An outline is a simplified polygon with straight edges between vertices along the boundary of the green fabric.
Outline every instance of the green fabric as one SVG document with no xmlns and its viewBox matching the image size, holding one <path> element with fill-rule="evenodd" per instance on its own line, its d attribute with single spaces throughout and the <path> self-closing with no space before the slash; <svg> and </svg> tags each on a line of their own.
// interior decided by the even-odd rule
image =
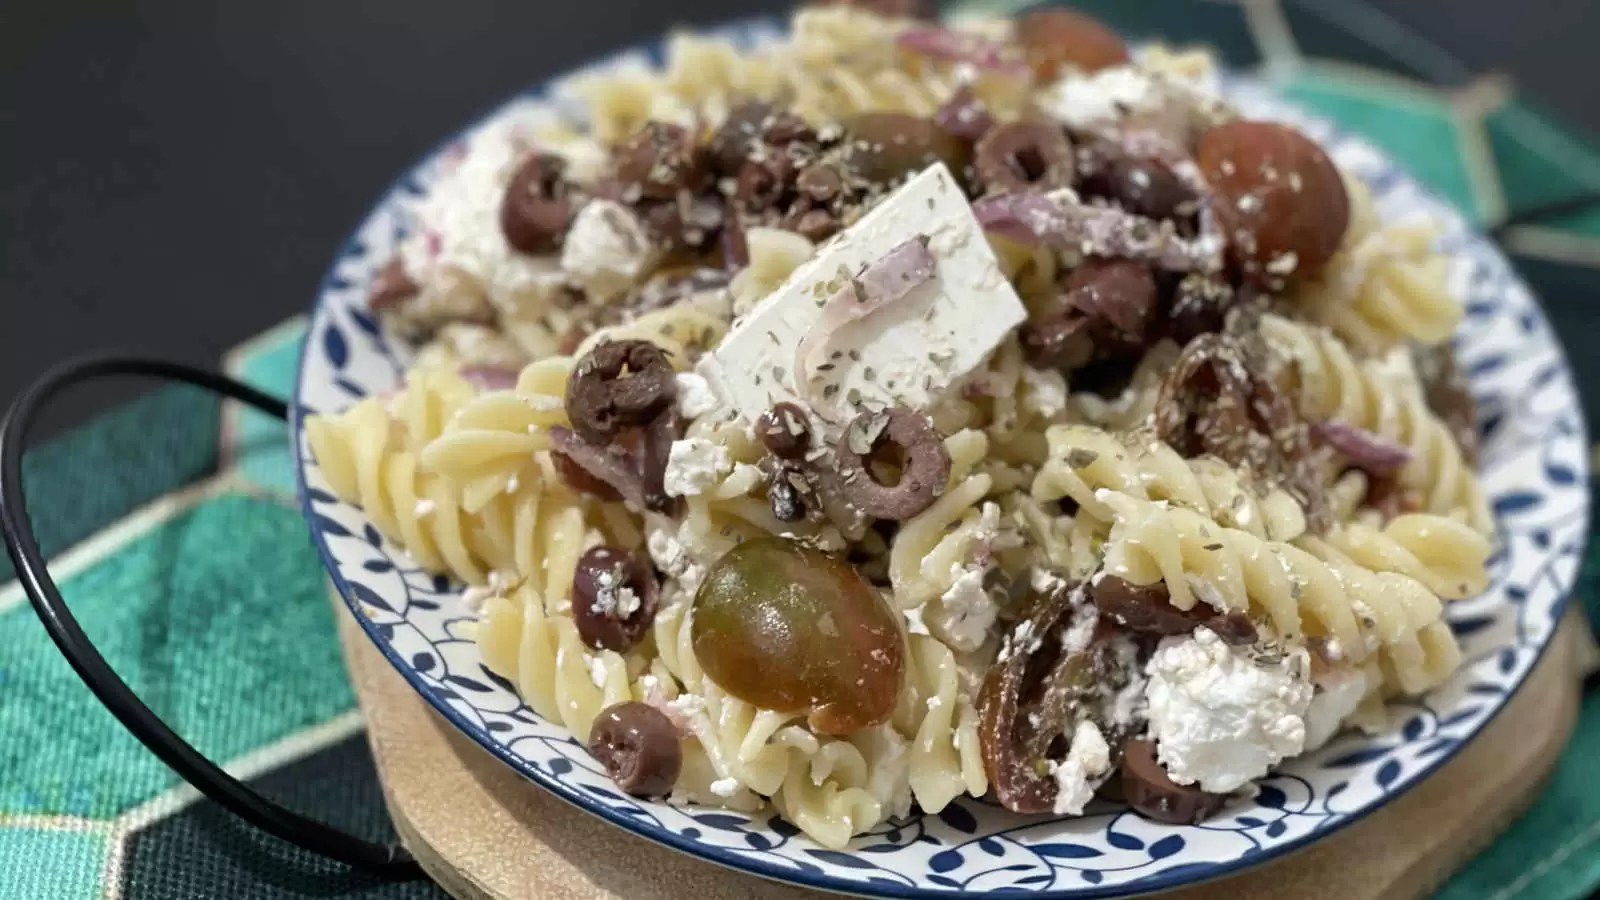
<svg viewBox="0 0 1600 900">
<path fill-rule="evenodd" d="M 43 552 L 52 556 L 141 506 L 208 473 L 216 467 L 219 441 L 219 403 L 211 396 L 192 388 L 177 386 L 157 389 L 80 427 L 38 444 L 25 455 L 23 485 L 30 493 L 30 514 Z M 14 570 L 8 557 L 0 553 L 0 585 L 12 579 Z"/>
<path fill-rule="evenodd" d="M 63 595 L 104 657 L 150 708 L 208 757 L 227 761 L 348 709 L 354 698 L 343 673 L 321 575 L 299 513 L 274 502 L 226 494 L 204 500 L 136 537 L 83 572 L 61 582 Z M 131 737 L 81 684 L 25 606 L 0 617 L 0 666 L 5 702 L 0 704 L 0 809 L 10 813 L 66 815 L 101 820 L 123 813 L 176 785 L 175 776 Z"/>
<path fill-rule="evenodd" d="M 1282 93 L 1292 100 L 1336 120 L 1348 130 L 1365 136 L 1392 158 L 1403 161 L 1410 173 L 1458 208 L 1476 214 L 1478 206 L 1464 160 L 1457 153 L 1462 138 L 1457 122 L 1444 98 L 1419 92 L 1399 93 L 1381 82 L 1308 71 L 1292 75 L 1282 87 Z"/>
<path fill-rule="evenodd" d="M 6 862 L 0 866 L 0 898 L 91 897 L 100 894 L 104 876 L 109 842 L 106 834 L 65 828 L 27 826 L 0 828 L 0 859 Z"/>
</svg>

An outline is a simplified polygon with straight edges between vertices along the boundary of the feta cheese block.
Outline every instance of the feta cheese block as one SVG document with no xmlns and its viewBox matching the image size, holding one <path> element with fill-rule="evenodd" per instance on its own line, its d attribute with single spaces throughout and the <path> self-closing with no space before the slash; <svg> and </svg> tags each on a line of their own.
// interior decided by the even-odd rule
<svg viewBox="0 0 1600 900">
<path fill-rule="evenodd" d="M 914 177 L 841 234 L 824 245 L 733 327 L 716 349 L 701 360 L 699 370 L 743 419 L 753 421 L 779 401 L 801 402 L 820 418 L 831 435 L 863 409 L 897 406 L 926 410 L 957 380 L 977 367 L 1026 316 L 1023 305 L 1003 273 L 956 179 L 939 163 Z M 812 376 L 804 393 L 797 388 L 797 350 L 810 332 L 819 327 L 823 305 L 846 282 L 902 244 L 923 236 L 936 265 L 933 277 L 898 300 L 838 328 L 809 356 L 807 369 Z"/>
</svg>

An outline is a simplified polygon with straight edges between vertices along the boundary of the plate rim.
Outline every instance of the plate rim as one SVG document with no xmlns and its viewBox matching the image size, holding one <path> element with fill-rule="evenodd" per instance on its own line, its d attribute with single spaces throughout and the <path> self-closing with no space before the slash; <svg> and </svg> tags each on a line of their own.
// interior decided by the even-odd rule
<svg viewBox="0 0 1600 900">
<path fill-rule="evenodd" d="M 642 54 L 657 62 L 670 30 L 644 40 L 616 48 L 541 79 L 493 103 L 431 145 L 391 179 L 341 241 L 315 289 L 296 372 L 288 425 L 293 448 L 296 496 L 318 557 L 348 610 L 371 642 L 423 700 L 460 732 L 499 761 L 569 805 L 640 837 L 706 862 L 773 881 L 833 893 L 907 900 L 931 900 L 970 893 L 965 889 L 841 881 L 827 874 L 814 875 L 688 838 L 669 829 L 648 825 L 598 802 L 590 802 L 582 791 L 537 769 L 492 740 L 425 684 L 420 674 L 378 632 L 379 625 L 361 613 L 353 588 L 342 572 L 317 519 L 307 479 L 309 460 L 304 431 L 307 409 L 302 400 L 309 341 L 338 275 L 339 264 L 360 241 L 361 234 L 402 192 L 404 184 L 437 159 L 445 148 L 476 130 L 520 100 L 550 100 L 555 86 L 572 74 L 628 56 Z M 1144 896 L 1180 887 L 1209 883 L 1285 858 L 1360 821 L 1409 793 L 1450 761 L 1481 734 L 1518 695 L 1551 646 L 1571 600 L 1592 534 L 1589 455 L 1581 456 L 1581 505 L 1584 527 L 1573 575 L 1550 606 L 1551 630 L 1537 645 L 1530 661 L 1493 710 L 1459 742 L 1416 769 L 1416 775 L 1372 803 L 1292 839 L 1244 857 L 1207 863 L 1216 870 L 1202 875 L 1178 866 L 1121 884 L 1080 886 L 1017 894 L 1042 900 L 1080 900 Z M 1515 283 L 1526 290 L 1549 343 L 1556 348 L 1560 363 L 1560 380 L 1576 397 L 1577 385 L 1566 347 L 1555 334 L 1538 294 L 1528 287 L 1501 246 L 1465 216 L 1412 176 L 1399 160 L 1382 151 L 1382 159 L 1416 184 L 1423 196 L 1461 216 L 1463 234 L 1489 247 Z M 692 27 L 695 34 L 722 34 L 772 28 L 788 30 L 781 17 L 765 15 L 733 18 Z M 1328 123 L 1332 136 L 1361 138 L 1359 134 L 1275 95 L 1274 100 Z M 1584 448 L 1590 447 L 1588 423 L 1580 406 L 1576 413 L 1579 438 Z M 1246 82 L 1272 87 L 1257 76 L 1230 74 Z"/>
</svg>

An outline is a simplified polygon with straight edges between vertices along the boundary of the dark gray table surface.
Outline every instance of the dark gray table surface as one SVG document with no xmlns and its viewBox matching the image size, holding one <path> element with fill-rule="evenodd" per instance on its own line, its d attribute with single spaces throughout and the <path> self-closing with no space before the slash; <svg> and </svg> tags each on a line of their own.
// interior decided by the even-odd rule
<svg viewBox="0 0 1600 900">
<path fill-rule="evenodd" d="M 47 364 L 87 348 L 132 347 L 206 364 L 236 342 L 303 309 L 336 245 L 392 176 L 453 128 L 518 88 L 605 51 L 649 37 L 676 22 L 701 23 L 788 6 L 781 2 L 602 0 L 584 3 L 387 0 L 280 0 L 244 3 L 185 0 L 6 0 L 0 7 L 0 368 L 0 399 L 8 398 Z M 1384 13 L 1341 0 L 1303 3 L 1309 14 L 1350 18 L 1357 30 L 1386 14 L 1429 37 L 1400 51 L 1468 72 L 1510 71 L 1528 93 L 1569 118 L 1600 132 L 1600 109 L 1585 100 L 1600 69 L 1593 45 L 1600 4 L 1567 0 L 1377 0 Z M 53 412 L 52 428 L 127 394 L 127 388 L 71 396 Z"/>
</svg>

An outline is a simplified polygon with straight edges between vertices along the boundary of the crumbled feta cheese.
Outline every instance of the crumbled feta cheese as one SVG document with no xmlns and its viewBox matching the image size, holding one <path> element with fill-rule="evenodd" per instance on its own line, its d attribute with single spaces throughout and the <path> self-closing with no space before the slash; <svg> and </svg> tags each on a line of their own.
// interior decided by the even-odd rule
<svg viewBox="0 0 1600 900">
<path fill-rule="evenodd" d="M 498 571 L 492 570 L 488 572 L 486 584 L 481 586 L 469 585 L 462 591 L 461 598 L 463 604 L 472 615 L 479 615 L 490 598 L 503 596 L 508 586 L 508 580 Z"/>
<path fill-rule="evenodd" d="M 686 372 L 676 374 L 675 379 L 678 411 L 686 419 L 691 420 L 699 417 L 715 409 L 719 404 L 718 399 L 706 378 L 694 373 Z"/>
<path fill-rule="evenodd" d="M 1068 389 L 1064 376 L 1057 370 L 1043 370 L 1024 364 L 1022 371 L 1022 378 L 1025 389 L 1025 401 L 1033 413 L 1044 418 L 1054 418 L 1066 409 L 1068 400 Z"/>
<path fill-rule="evenodd" d="M 716 486 L 720 479 L 732 471 L 733 465 L 726 447 L 704 438 L 692 437 L 672 442 L 662 484 L 667 495 L 678 497 L 696 496 Z"/>
<path fill-rule="evenodd" d="M 965 652 L 975 650 L 986 639 L 998 612 L 998 607 L 983 585 L 985 571 L 982 567 L 966 567 L 956 564 L 952 569 L 952 584 L 941 597 L 941 602 L 932 612 L 931 626 L 946 643 L 956 650 Z"/>
<path fill-rule="evenodd" d="M 1049 770 L 1057 782 L 1058 792 L 1053 808 L 1055 814 L 1081 815 L 1085 807 L 1093 798 L 1095 789 L 1111 768 L 1109 747 L 1098 727 L 1091 721 L 1086 719 L 1079 722 L 1074 732 L 1067 757 L 1059 763 L 1051 762 Z"/>
<path fill-rule="evenodd" d="M 607 676 L 607 670 L 603 659 L 598 656 L 592 656 L 588 658 L 588 666 L 591 681 L 595 687 L 603 689 L 605 687 Z"/>
<path fill-rule="evenodd" d="M 728 777 L 713 781 L 708 785 L 709 790 L 718 797 L 727 798 L 732 797 L 739 787 L 739 781 L 733 777 Z"/>
<path fill-rule="evenodd" d="M 1129 64 L 1106 68 L 1090 74 L 1071 72 L 1041 91 L 1040 104 L 1046 113 L 1074 130 L 1103 131 L 1127 119 L 1137 119 L 1143 126 L 1173 139 L 1182 138 L 1194 130 L 1213 123 L 1226 114 L 1221 101 L 1202 81 L 1179 77 Z"/>
<path fill-rule="evenodd" d="M 529 115 L 513 112 L 482 127 L 449 153 L 438 181 L 415 210 L 413 234 L 399 247 L 404 270 L 424 288 L 420 299 L 444 320 L 467 318 L 450 312 L 444 307 L 455 307 L 457 314 L 478 309 L 485 298 L 503 312 L 526 310 L 531 316 L 546 309 L 562 290 L 564 278 L 551 260 L 512 251 L 500 227 L 499 210 L 509 180 L 534 146 Z"/>
<path fill-rule="evenodd" d="M 1325 745 L 1340 729 L 1344 722 L 1355 711 L 1367 694 L 1368 680 L 1365 671 L 1357 668 L 1336 670 L 1322 679 L 1304 715 L 1306 734 L 1304 752 L 1309 752 Z"/>
<path fill-rule="evenodd" d="M 1146 689 L 1150 734 L 1157 743 L 1158 759 L 1175 783 L 1198 784 L 1206 791 L 1226 794 L 1261 776 L 1281 760 L 1303 752 L 1306 736 L 1304 715 L 1314 690 L 1305 676 L 1309 666 L 1303 649 L 1270 657 L 1254 657 L 1245 649 L 1231 647 L 1213 632 L 1201 626 L 1190 638 L 1165 638 L 1147 665 L 1148 684 Z"/>
<path fill-rule="evenodd" d="M 1080 653 L 1088 648 L 1092 640 L 1098 624 L 1098 608 L 1092 604 L 1082 604 L 1073 610 L 1073 617 L 1061 640 L 1063 653 Z"/>
<path fill-rule="evenodd" d="M 824 245 L 736 325 L 713 352 L 700 360 L 699 370 L 742 417 L 751 422 L 779 401 L 797 401 L 797 347 L 819 324 L 823 305 L 842 284 L 841 273 L 852 276 L 906 241 L 923 234 L 936 264 L 935 278 L 911 291 L 904 299 L 838 329 L 808 362 L 808 404 L 829 428 L 843 427 L 864 403 L 927 409 L 957 380 L 979 366 L 1007 334 L 1025 319 L 1025 311 L 1002 271 L 956 179 L 939 163 L 913 178 L 842 233 Z"/>
<path fill-rule="evenodd" d="M 1150 75 L 1136 66 L 1122 65 L 1102 69 L 1090 75 L 1068 74 L 1046 90 L 1040 98 L 1041 105 L 1060 122 L 1078 130 L 1089 130 L 1094 127 L 1116 122 L 1132 111 L 1148 109 L 1161 92 Z"/>
<path fill-rule="evenodd" d="M 905 610 L 904 615 L 906 622 L 906 629 L 909 634 L 931 635 L 924 619 L 926 604 L 919 604 L 918 606 Z"/>
<path fill-rule="evenodd" d="M 586 204 L 573 219 L 566 236 L 561 258 L 561 266 L 568 276 L 586 290 L 592 300 L 603 303 L 618 298 L 646 275 L 655 262 L 659 251 L 641 220 L 625 206 L 610 200 L 596 199 Z"/>
<path fill-rule="evenodd" d="M 680 536 L 681 531 L 688 526 L 687 521 L 681 525 L 663 517 L 651 516 L 646 521 L 646 548 L 654 564 L 665 574 L 676 581 L 683 592 L 691 595 L 697 590 L 705 571 L 704 566 L 696 562 L 688 552 Z"/>
</svg>

